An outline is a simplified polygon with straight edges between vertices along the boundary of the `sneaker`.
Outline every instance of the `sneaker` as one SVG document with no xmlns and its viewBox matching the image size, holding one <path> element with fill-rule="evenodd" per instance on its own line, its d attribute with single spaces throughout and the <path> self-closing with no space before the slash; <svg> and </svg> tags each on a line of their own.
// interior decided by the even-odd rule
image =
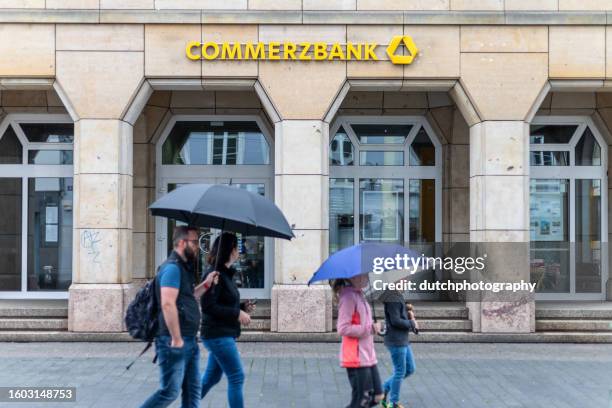
<svg viewBox="0 0 612 408">
<path fill-rule="evenodd" d="M 381 407 L 384 408 L 390 408 L 391 406 L 391 405 L 388 400 L 388 391 L 385 391 L 383 395 L 383 399 L 380 402 Z"/>
<path fill-rule="evenodd" d="M 389 408 L 404 408 L 404 406 L 398 403 L 391 403 L 386 406 Z"/>
</svg>

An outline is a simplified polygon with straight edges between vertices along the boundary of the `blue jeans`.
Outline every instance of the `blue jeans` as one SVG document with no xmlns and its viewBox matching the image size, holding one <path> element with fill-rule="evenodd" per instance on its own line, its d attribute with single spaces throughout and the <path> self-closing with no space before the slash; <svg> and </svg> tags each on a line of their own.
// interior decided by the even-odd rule
<svg viewBox="0 0 612 408">
<path fill-rule="evenodd" d="M 406 378 L 414 373 L 416 368 L 413 353 L 409 344 L 408 346 L 386 346 L 390 353 L 394 371 L 392 375 L 388 378 L 383 387 L 385 392 L 389 393 L 389 401 L 392 403 L 399 403 L 401 383 L 404 378 Z"/>
<path fill-rule="evenodd" d="M 199 360 L 200 354 L 196 336 L 183 336 L 184 346 L 180 348 L 170 348 L 171 340 L 170 336 L 157 336 L 155 344 L 160 372 L 160 388 L 144 402 L 141 408 L 161 408 L 170 406 L 178 397 L 182 390 L 182 408 L 195 408 L 200 406 L 199 369 Z"/>
<path fill-rule="evenodd" d="M 204 398 L 212 387 L 220 381 L 224 372 L 228 380 L 228 384 L 227 395 L 230 408 L 244 408 L 243 395 L 243 386 L 245 377 L 239 353 L 234 337 L 218 337 L 220 338 L 206 339 L 202 340 L 203 344 L 208 351 L 209 355 L 206 369 L 202 377 L 201 388 L 201 398 Z"/>
</svg>

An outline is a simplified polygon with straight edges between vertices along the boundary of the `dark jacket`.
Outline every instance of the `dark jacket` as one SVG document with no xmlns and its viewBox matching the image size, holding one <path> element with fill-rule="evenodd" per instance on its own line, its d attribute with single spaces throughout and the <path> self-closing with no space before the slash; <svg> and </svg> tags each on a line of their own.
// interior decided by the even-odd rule
<svg viewBox="0 0 612 408">
<path fill-rule="evenodd" d="M 196 336 L 200 319 L 200 310 L 194 294 L 195 283 L 195 279 L 193 266 L 186 262 L 173 250 L 167 260 L 162 264 L 158 270 L 161 271 L 166 264 L 171 263 L 175 264 L 179 267 L 181 274 L 179 291 L 176 303 L 178 312 L 180 328 L 182 336 Z M 156 293 L 160 310 L 158 317 L 159 329 L 159 335 L 170 335 L 165 322 L 161 308 L 161 299 L 160 280 L 156 278 Z"/>
<path fill-rule="evenodd" d="M 385 320 L 387 328 L 386 334 L 384 337 L 384 344 L 388 346 L 406 346 L 410 344 L 409 339 L 409 333 L 414 327 L 414 321 L 409 319 L 404 300 L 402 296 L 398 294 L 398 296 L 385 299 L 384 308 Z"/>
<path fill-rule="evenodd" d="M 220 273 L 218 284 L 211 287 L 201 298 L 202 317 L 201 328 L 201 338 L 208 339 L 222 337 L 231 337 L 235 338 L 239 337 L 241 332 L 240 323 L 238 319 L 241 309 L 240 298 L 240 294 L 237 286 L 233 279 L 236 270 L 223 265 L 218 268 Z M 204 276 L 211 272 L 213 268 L 209 268 Z"/>
</svg>

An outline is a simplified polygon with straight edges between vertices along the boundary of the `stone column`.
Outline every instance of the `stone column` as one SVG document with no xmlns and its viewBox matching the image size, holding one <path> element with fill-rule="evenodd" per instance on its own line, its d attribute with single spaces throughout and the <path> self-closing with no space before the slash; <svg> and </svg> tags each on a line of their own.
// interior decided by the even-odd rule
<svg viewBox="0 0 612 408">
<path fill-rule="evenodd" d="M 521 121 L 486 121 L 472 125 L 470 131 L 470 240 L 477 249 L 479 257 L 486 253 L 485 272 L 480 276 L 473 276 L 473 279 L 495 282 L 507 282 L 530 281 L 529 254 L 529 125 Z M 529 332 L 535 329 L 533 297 L 523 294 L 506 297 L 488 292 L 480 294 L 481 298 L 468 297 L 468 303 L 472 316 L 475 331 L 488 332 Z"/>
<path fill-rule="evenodd" d="M 271 330 L 281 332 L 323 332 L 332 330 L 332 302 L 331 292 L 328 285 L 314 285 L 309 287 L 305 284 L 328 254 L 328 132 L 329 124 L 323 121 L 335 98 L 345 82 L 347 67 L 345 62 L 335 61 L 322 64 L 312 62 L 272 61 L 260 61 L 259 66 L 259 82 L 278 115 L 275 126 L 275 201 L 287 217 L 290 224 L 294 224 L 296 239 L 289 241 L 275 240 L 275 277 L 272 291 Z M 301 26 L 268 25 L 259 27 L 258 36 L 259 41 L 324 41 L 345 43 L 347 38 L 346 27 L 341 25 L 305 25 Z"/>
<path fill-rule="evenodd" d="M 75 222 L 73 256 L 73 283 L 70 288 L 69 317 L 69 331 L 122 331 L 124 310 L 129 299 L 132 277 L 132 189 L 133 180 L 132 159 L 132 125 L 119 120 L 82 119 L 75 123 L 74 206 Z"/>
<path fill-rule="evenodd" d="M 55 88 L 75 122 L 74 165 L 74 228 L 73 251 L 73 283 L 69 290 L 69 331 L 115 332 L 124 331 L 123 317 L 127 302 L 131 299 L 133 206 L 132 202 L 133 170 L 132 162 L 133 124 L 125 121 L 126 113 L 144 78 L 144 27 L 140 25 L 123 26 L 111 25 L 93 25 L 86 28 L 88 36 L 82 36 L 83 28 L 70 25 L 57 25 L 57 47 L 56 56 L 57 71 Z"/>
<path fill-rule="evenodd" d="M 328 246 L 328 123 L 316 120 L 284 120 L 275 124 L 275 200 L 294 228 L 296 239 L 291 241 L 275 240 L 275 278 L 272 290 L 272 331 L 287 332 L 322 332 L 331 330 L 331 294 L 328 285 L 305 285 L 313 273 L 327 256 Z"/>
<path fill-rule="evenodd" d="M 470 127 L 470 240 L 478 244 L 487 254 L 485 280 L 512 282 L 523 279 L 529 283 L 529 167 L 528 122 L 546 94 L 548 74 L 548 38 L 546 27 L 467 27 L 461 27 L 461 76 L 460 85 L 467 97 L 461 97 L 461 92 L 451 92 Z M 473 298 L 467 303 L 475 332 L 530 332 L 535 330 L 535 306 L 532 296 L 514 296 L 508 299 L 484 293 L 483 302 Z"/>
</svg>

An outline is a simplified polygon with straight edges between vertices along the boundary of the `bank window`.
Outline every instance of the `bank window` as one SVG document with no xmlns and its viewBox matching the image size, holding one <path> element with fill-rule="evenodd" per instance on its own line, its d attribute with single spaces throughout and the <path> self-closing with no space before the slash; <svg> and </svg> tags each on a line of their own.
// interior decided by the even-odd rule
<svg viewBox="0 0 612 408">
<path fill-rule="evenodd" d="M 162 164 L 167 165 L 270 165 L 270 149 L 267 140 L 256 122 L 252 121 L 177 121 L 170 132 L 162 147 Z"/>
<path fill-rule="evenodd" d="M 329 156 L 330 163 L 329 244 L 331 253 L 359 242 L 383 242 L 403 245 L 412 244 L 432 244 L 441 240 L 440 223 L 441 218 L 440 199 L 441 170 L 440 165 L 441 147 L 433 131 L 423 117 L 394 118 L 376 117 L 341 117 L 331 128 Z"/>
<path fill-rule="evenodd" d="M 0 293 L 9 297 L 27 297 L 29 292 L 38 292 L 44 297 L 66 297 L 72 278 L 73 187 L 73 125 L 69 117 L 62 115 L 28 115 L 10 114 L 0 124 L 0 206 L 2 213 L 0 220 L 0 259 L 4 260 L 0 274 Z"/>
<path fill-rule="evenodd" d="M 605 282 L 608 267 L 603 242 L 607 211 L 603 206 L 605 201 L 601 191 L 607 191 L 606 151 L 600 147 L 605 145 L 604 139 L 589 118 L 577 118 L 572 121 L 562 117 L 536 118 L 530 128 L 530 219 L 531 279 L 535 284 L 539 299 L 564 299 L 567 295 L 574 299 L 597 299 L 605 297 Z"/>
</svg>

